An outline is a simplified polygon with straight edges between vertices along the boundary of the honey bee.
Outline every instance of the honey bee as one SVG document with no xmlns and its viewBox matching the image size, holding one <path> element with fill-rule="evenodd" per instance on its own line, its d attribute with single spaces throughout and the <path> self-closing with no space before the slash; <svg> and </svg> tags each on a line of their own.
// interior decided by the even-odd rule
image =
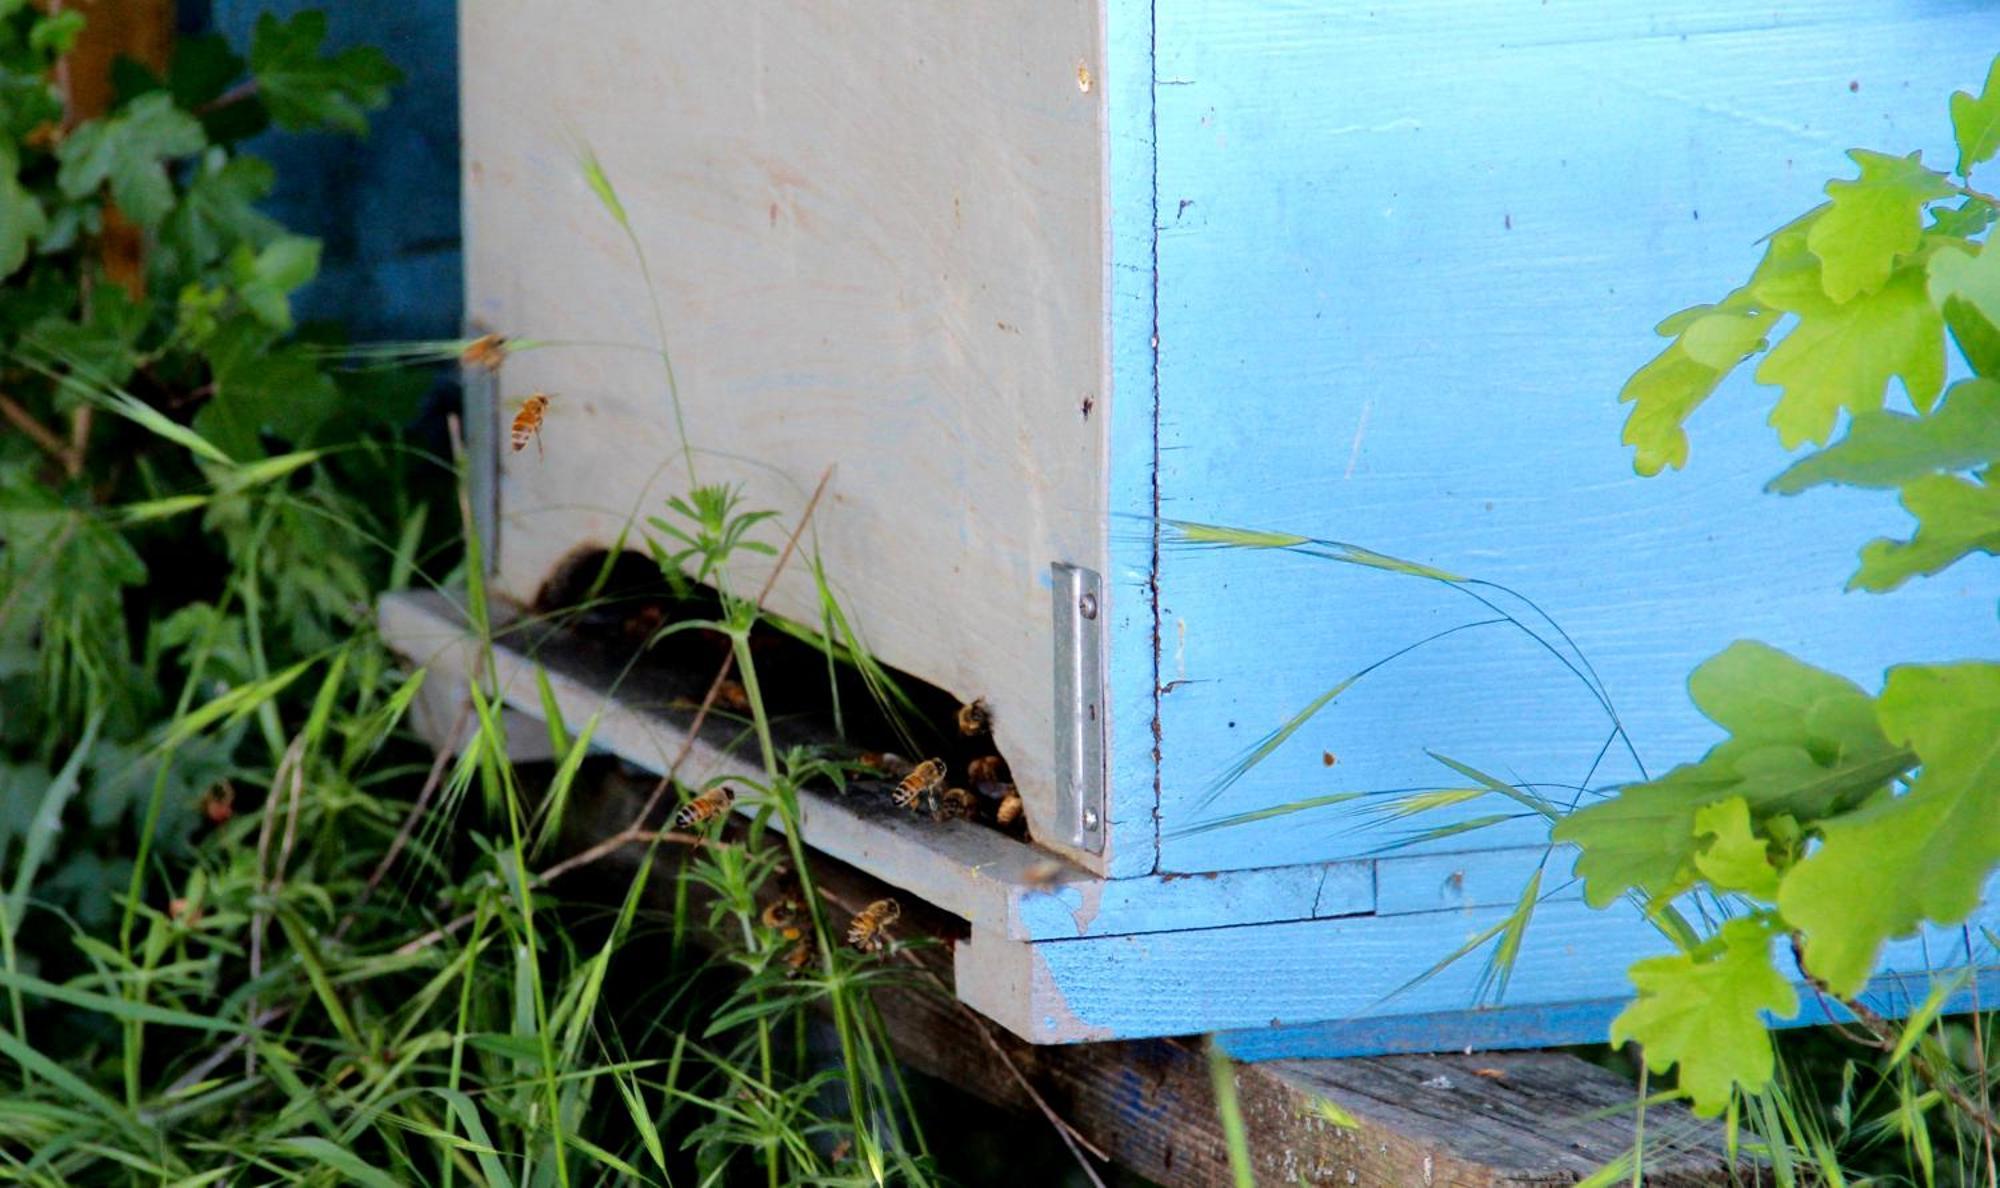
<svg viewBox="0 0 2000 1188">
<path fill-rule="evenodd" d="M 800 939 L 788 950 L 783 960 L 787 970 L 787 976 L 795 976 L 803 971 L 809 965 L 814 954 L 814 945 L 810 939 Z"/>
<path fill-rule="evenodd" d="M 507 340 L 499 334 L 486 334 L 470 342 L 463 350 L 460 357 L 461 365 L 468 368 L 477 368 L 492 372 L 498 372 L 505 358 Z"/>
<path fill-rule="evenodd" d="M 1079 62 L 1076 73 L 1077 82 L 1080 92 L 1087 94 L 1092 91 L 1094 84 L 1094 78 L 1087 62 Z"/>
<path fill-rule="evenodd" d="M 183 924 L 191 928 L 200 927 L 203 915 L 198 905 L 193 904 L 189 899 L 176 897 L 170 900 L 168 907 L 168 915 L 170 920 Z"/>
<path fill-rule="evenodd" d="M 734 790 L 726 785 L 703 793 L 683 805 L 673 820 L 677 829 L 689 830 L 726 815 L 733 804 L 735 796 Z"/>
<path fill-rule="evenodd" d="M 526 398 L 512 421 L 511 430 L 511 445 L 514 452 L 522 451 L 532 438 L 540 451 L 540 431 L 551 397 L 543 392 L 536 392 Z"/>
<path fill-rule="evenodd" d="M 893 801 L 897 808 L 913 810 L 935 799 L 942 786 L 947 771 L 943 761 L 936 758 L 929 758 L 920 763 L 901 779 L 893 793 Z"/>
<path fill-rule="evenodd" d="M 200 807 L 205 818 L 213 824 L 223 824 L 234 816 L 233 803 L 235 791 L 230 781 L 224 780 L 206 791 L 201 798 Z"/>
<path fill-rule="evenodd" d="M 1041 860 L 1023 870 L 1020 877 L 1022 885 L 1035 890 L 1047 890 L 1055 885 L 1062 870 L 1062 864 L 1053 860 Z"/>
<path fill-rule="evenodd" d="M 761 915 L 761 919 L 765 926 L 773 929 L 787 940 L 798 940 L 802 933 L 798 923 L 800 904 L 788 896 L 774 901 L 766 907 Z"/>
<path fill-rule="evenodd" d="M 908 760 L 891 752 L 863 752 L 856 760 L 860 766 L 886 775 L 899 780 L 910 773 L 915 766 Z"/>
<path fill-rule="evenodd" d="M 900 918 L 901 908 L 894 898 L 884 898 L 872 902 L 853 917 L 847 936 L 848 942 L 856 948 L 866 952 L 880 951 L 886 940 L 886 929 Z"/>
<path fill-rule="evenodd" d="M 749 697 L 743 685 L 736 680 L 724 680 L 718 684 L 715 700 L 715 705 L 727 711 L 739 713 L 749 713 L 751 709 Z"/>
<path fill-rule="evenodd" d="M 956 719 L 959 732 L 968 737 L 989 733 L 992 728 L 992 717 L 990 708 L 983 698 L 977 698 L 960 706 Z"/>
<path fill-rule="evenodd" d="M 945 790 L 939 797 L 933 816 L 935 820 L 942 821 L 955 819 L 972 820 L 976 814 L 977 799 L 974 794 L 962 788 L 953 787 Z"/>
<path fill-rule="evenodd" d="M 1011 825 L 1021 818 L 1024 806 L 1021 798 L 1016 790 L 1010 786 L 1007 789 L 995 811 L 995 822 L 1005 827 Z"/>
<path fill-rule="evenodd" d="M 967 766 L 967 782 L 975 787 L 984 784 L 996 784 L 1005 782 L 1005 764 L 998 755 L 986 755 L 972 759 Z"/>
</svg>

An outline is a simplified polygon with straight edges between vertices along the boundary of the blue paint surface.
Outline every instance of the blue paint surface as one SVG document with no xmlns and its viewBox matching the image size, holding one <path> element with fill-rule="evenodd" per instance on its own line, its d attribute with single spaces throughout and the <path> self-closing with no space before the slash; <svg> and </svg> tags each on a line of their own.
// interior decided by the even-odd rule
<svg viewBox="0 0 2000 1188">
<path fill-rule="evenodd" d="M 1649 771 L 1695 759 L 1720 736 L 1686 696 L 1688 671 L 1738 637 L 1761 639 L 1876 689 L 1891 662 L 1993 654 L 1992 596 L 2000 565 L 1981 559 L 1888 596 L 1841 592 L 1865 539 L 1908 533 L 1912 521 L 1883 493 L 1829 490 L 1784 499 L 1759 490 L 1788 460 L 1762 422 L 1775 395 L 1739 376 L 1695 416 L 1687 471 L 1638 479 L 1622 446 L 1621 383 L 1664 344 L 1650 330 L 1666 313 L 1728 292 L 1757 262 L 1760 236 L 1818 201 L 1825 178 L 1851 175 L 1847 147 L 1923 148 L 1934 165 L 1952 160 L 1946 96 L 1979 85 L 2000 36 L 2000 9 L 1964 2 L 1822 4 L 1746 15 L 1693 4 L 1496 6 L 1460 3 L 1264 5 L 1218 1 L 1161 6 L 1158 31 L 1160 483 L 1163 515 L 1328 536 L 1511 586 L 1555 616 L 1599 672 Z M 1183 831 L 1202 820 L 1329 793 L 1464 784 L 1424 754 L 1432 749 L 1512 780 L 1601 785 L 1639 777 L 1640 763 L 1617 746 L 1596 765 L 1610 722 L 1583 684 L 1513 626 L 1479 627 L 1427 646 L 1369 676 L 1212 805 L 1203 800 L 1236 758 L 1333 684 L 1431 633 L 1491 616 L 1461 591 L 1386 573 L 1277 554 L 1169 549 L 1160 559 L 1162 681 L 1186 680 L 1162 697 L 1161 870 L 1192 871 L 1362 855 L 1406 836 L 1412 821 L 1380 826 L 1356 805 L 1199 834 Z M 1538 820 L 1450 840 L 1450 848 L 1530 844 L 1544 833 Z"/>
<path fill-rule="evenodd" d="M 380 48 L 406 76 L 387 109 L 372 115 L 367 139 L 323 133 L 293 134 L 272 130 L 248 142 L 247 150 L 274 163 L 279 184 L 265 208 L 292 228 L 324 239 L 321 275 L 294 299 L 300 319 L 338 319 L 359 339 L 453 338 L 459 335 L 463 302 L 460 236 L 456 5 L 449 0 L 212 0 L 211 22 L 240 53 L 247 53 L 258 16 L 267 11 L 283 18 L 313 7 L 327 12 L 329 51 L 365 44 Z"/>
<path fill-rule="evenodd" d="M 1105 214 L 1109 229 L 1109 318 L 1107 345 L 1111 385 L 1107 411 L 1108 572 L 1101 574 L 1109 613 L 1105 642 L 1107 725 L 1108 875 L 1125 876 L 1149 873 L 1157 866 L 1157 643 L 1152 532 L 1155 476 L 1155 238 L 1153 37 L 1150 6 L 1127 2 L 1108 5 L 1104 52 L 1105 118 L 1110 151 Z"/>
</svg>

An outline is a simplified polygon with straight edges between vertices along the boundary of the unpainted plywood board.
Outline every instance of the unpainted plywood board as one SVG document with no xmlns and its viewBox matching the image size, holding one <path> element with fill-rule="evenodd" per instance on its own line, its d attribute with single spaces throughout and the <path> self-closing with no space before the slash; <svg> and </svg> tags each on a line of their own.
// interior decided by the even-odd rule
<svg viewBox="0 0 2000 1188">
<path fill-rule="evenodd" d="M 1831 489 L 1785 499 L 1760 490 L 1789 460 L 1763 421 L 1775 394 L 1738 375 L 1695 415 L 1687 470 L 1641 480 L 1620 443 L 1622 382 L 1664 345 L 1651 329 L 1668 312 L 1727 293 L 1757 263 L 1760 237 L 1818 201 L 1825 178 L 1853 175 L 1842 151 L 1857 144 L 1952 161 L 1946 96 L 1983 79 L 2000 34 L 2000 9 L 1959 1 L 1804 3 L 1756 11 L 1712 3 L 1504 6 L 1463 3 L 1260 5 L 1217 1 L 1161 6 L 1158 51 L 1161 500 L 1164 515 L 1333 538 L 1509 587 L 1476 589 L 1515 621 L 1468 627 L 1497 615 L 1462 588 L 1291 555 L 1167 548 L 1161 558 L 1162 870 L 1191 871 L 1366 854 L 1391 839 L 1359 803 L 1196 834 L 1193 824 L 1315 796 L 1464 784 L 1432 751 L 1562 798 L 1695 759 L 1720 736 L 1685 693 L 1687 673 L 1737 638 L 1758 638 L 1876 688 L 1888 663 L 1990 650 L 1994 563 L 1983 559 L 1884 597 L 1842 591 L 1864 540 L 1909 532 L 1910 519 L 1881 493 Z M 1219 777 L 1257 741 L 1344 678 L 1430 638 L 1357 682 L 1276 754 L 1214 799 Z M 1609 745 L 1611 717 L 1541 610 L 1560 622 L 1593 668 L 1634 743 Z M 1530 846 L 1546 834 L 1531 816 L 1438 847 Z M 1513 808 L 1497 798 L 1459 810 L 1463 818 Z"/>
<path fill-rule="evenodd" d="M 1092 0 L 1022 0 L 980 5 L 725 5 L 618 0 L 593 6 L 591 21 L 616 36 L 548 37 L 546 9 L 520 0 L 490 0 L 462 10 L 469 316 L 506 334 L 567 344 L 516 354 L 506 367 L 503 403 L 539 388 L 554 393 L 538 448 L 506 456 L 500 479 L 499 588 L 525 602 L 572 549 L 609 546 L 692 481 L 657 345 L 664 325 L 699 482 L 740 484 L 746 507 L 797 517 L 820 474 L 833 470 L 809 540 L 869 646 L 885 663 L 996 709 L 997 735 L 1041 834 L 1053 835 L 1050 561 L 1106 568 L 1105 405 L 1104 89 L 1081 80 L 1102 74 L 1100 14 Z M 578 162 L 588 146 L 609 176 L 652 273 L 650 292 L 623 230 L 591 193 Z M 769 607 L 807 625 L 821 622 L 819 597 L 804 565 L 782 578 Z M 1124 874 L 1152 869 L 1151 835 L 1133 830 L 1134 848 L 1076 860 Z M 764 561 L 751 557 L 729 580 L 752 586 Z"/>
</svg>

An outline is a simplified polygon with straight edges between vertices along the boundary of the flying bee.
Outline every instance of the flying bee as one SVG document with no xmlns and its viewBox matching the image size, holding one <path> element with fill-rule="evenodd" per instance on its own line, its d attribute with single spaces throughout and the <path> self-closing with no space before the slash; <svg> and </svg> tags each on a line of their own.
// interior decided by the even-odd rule
<svg viewBox="0 0 2000 1188">
<path fill-rule="evenodd" d="M 715 705 L 724 710 L 737 713 L 749 713 L 751 709 L 750 700 L 744 686 L 740 682 L 733 680 L 722 680 L 716 687 Z"/>
<path fill-rule="evenodd" d="M 511 425 L 511 445 L 514 452 L 521 452 L 532 438 L 537 444 L 538 454 L 541 449 L 540 442 L 540 432 L 551 398 L 545 393 L 535 392 L 524 400 Z"/>
<path fill-rule="evenodd" d="M 914 810 L 935 799 L 943 785 L 946 769 L 942 759 L 930 758 L 920 763 L 901 779 L 893 793 L 893 801 L 897 808 Z"/>
<path fill-rule="evenodd" d="M 869 751 L 861 753 L 856 760 L 860 766 L 883 774 L 895 779 L 900 779 L 910 773 L 914 766 L 910 761 L 895 753 Z"/>
<path fill-rule="evenodd" d="M 486 334 L 468 343 L 460 355 L 461 365 L 467 368 L 477 368 L 492 372 L 499 371 L 506 355 L 506 339 L 498 334 Z"/>
<path fill-rule="evenodd" d="M 727 786 L 722 786 L 701 794 L 683 805 L 674 819 L 675 828 L 689 830 L 726 815 L 736 798 L 733 789 Z"/>
<path fill-rule="evenodd" d="M 1055 885 L 1062 870 L 1062 864 L 1053 860 L 1042 860 L 1031 865 L 1022 871 L 1020 878 L 1022 885 L 1035 890 L 1048 890 Z"/>
<path fill-rule="evenodd" d="M 1024 806 L 1018 791 L 1009 785 L 995 812 L 995 822 L 1002 826 L 1011 826 L 1022 816 Z"/>
<path fill-rule="evenodd" d="M 968 737 L 990 733 L 992 728 L 992 717 L 990 708 L 983 698 L 977 698 L 960 706 L 957 712 L 957 726 L 960 733 Z"/>
<path fill-rule="evenodd" d="M 804 971 L 811 961 L 814 954 L 814 945 L 810 939 L 800 939 L 789 949 L 783 959 L 788 977 L 796 976 Z"/>
<path fill-rule="evenodd" d="M 998 755 L 986 755 L 974 758 L 967 764 L 967 782 L 975 788 L 984 784 L 997 784 L 1005 782 L 1006 765 Z"/>
<path fill-rule="evenodd" d="M 934 819 L 940 821 L 957 819 L 964 820 L 973 820 L 976 814 L 977 800 L 974 794 L 962 788 L 948 788 L 939 796 L 937 805 L 933 813 Z"/>
<path fill-rule="evenodd" d="M 848 943 L 865 952 L 878 952 L 886 941 L 886 929 L 900 918 L 901 908 L 894 898 L 883 898 L 869 904 L 852 918 L 847 936 Z"/>
<path fill-rule="evenodd" d="M 765 926 L 771 928 L 788 940 L 796 940 L 802 935 L 798 924 L 800 905 L 795 899 L 788 896 L 772 901 L 761 914 L 761 919 Z"/>
</svg>

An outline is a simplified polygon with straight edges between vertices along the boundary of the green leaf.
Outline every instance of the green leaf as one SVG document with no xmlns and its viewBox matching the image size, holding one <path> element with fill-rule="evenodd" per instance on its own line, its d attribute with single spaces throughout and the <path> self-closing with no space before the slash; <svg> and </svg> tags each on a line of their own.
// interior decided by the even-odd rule
<svg viewBox="0 0 2000 1188">
<path fill-rule="evenodd" d="M 1849 583 L 1849 588 L 1881 592 L 1894 589 L 1913 576 L 1935 574 L 1972 552 L 2000 553 L 2000 488 L 1952 475 L 1933 474 L 1916 479 L 1902 486 L 1901 504 L 1918 520 L 1918 530 L 1908 542 L 1879 538 L 1863 546 L 1860 567 Z"/>
<path fill-rule="evenodd" d="M 289 330 L 293 324 L 288 295 L 312 279 L 318 270 L 321 248 L 320 240 L 286 234 L 254 253 L 248 244 L 239 244 L 230 256 L 230 272 L 240 298 L 258 319 L 275 330 Z"/>
<path fill-rule="evenodd" d="M 151 92 L 132 101 L 116 115 L 79 126 L 58 148 L 58 185 L 67 196 L 78 199 L 90 196 L 108 181 L 113 199 L 127 217 L 145 229 L 157 226 L 173 207 L 174 190 L 162 162 L 201 151 L 207 140 L 197 119 L 176 107 L 167 92 Z"/>
<path fill-rule="evenodd" d="M 360 135 L 368 132 L 367 112 L 384 107 L 391 88 L 402 81 L 402 73 L 378 50 L 371 47 L 352 48 L 330 56 L 321 56 L 328 20 L 322 11 L 306 10 L 285 21 L 268 12 L 261 15 L 255 28 L 249 62 L 262 98 L 277 125 L 291 131 L 328 127 Z"/>
<path fill-rule="evenodd" d="M 148 262 L 155 276 L 165 278 L 165 291 L 171 291 L 196 278 L 200 271 L 224 257 L 238 243 L 261 247 L 282 233 L 280 225 L 254 207 L 269 194 L 276 178 L 268 162 L 249 156 L 231 157 L 219 149 L 212 149 L 203 159 L 179 204 L 162 226 L 156 256 Z"/>
<path fill-rule="evenodd" d="M 1702 305 L 1681 311 L 1660 324 L 1657 331 L 1676 340 L 1628 380 L 1618 399 L 1634 405 L 1623 430 L 1622 442 L 1635 448 L 1634 468 L 1641 474 L 1654 475 L 1666 467 L 1684 467 L 1688 454 L 1688 440 L 1682 425 L 1735 367 L 1766 345 L 1766 337 L 1778 314 L 1755 306 L 1741 289 L 1719 305 Z"/>
<path fill-rule="evenodd" d="M 224 324 L 204 348 L 216 381 L 216 396 L 196 418 L 195 427 L 237 458 L 251 458 L 260 452 L 259 437 L 267 431 L 296 444 L 308 440 L 338 410 L 336 385 L 320 370 L 320 360 L 309 348 L 297 344 L 275 345 L 274 332 L 251 317 L 238 317 Z"/>
<path fill-rule="evenodd" d="M 1868 487 L 1897 487 L 1935 472 L 1964 470 L 2000 461 L 2000 381 L 1977 377 L 1952 385 L 1941 406 L 1923 418 L 1882 410 L 1855 416 L 1842 440 L 1795 463 L 1768 485 L 1767 490 L 1789 495 L 1826 482 Z"/>
<path fill-rule="evenodd" d="M 1922 210 L 1926 203 L 1957 193 L 1941 173 L 1922 166 L 1920 152 L 1901 157 L 1857 149 L 1847 154 L 1861 169 L 1858 179 L 1829 181 L 1825 188 L 1831 204 L 1807 233 L 1807 246 L 1821 261 L 1821 284 L 1826 295 L 1838 304 L 1880 289 L 1890 276 L 1898 257 L 1915 251 L 1922 237 Z"/>
<path fill-rule="evenodd" d="M 1923 763 L 1907 794 L 1878 800 L 1822 825 L 1822 845 L 1784 877 L 1777 902 L 1786 919 L 1805 936 L 1806 967 L 1838 996 L 1851 997 L 1862 990 L 1884 941 L 1913 931 L 1922 920 L 1947 925 L 1964 920 L 1978 904 L 1983 885 L 2000 856 L 2000 663 L 1966 663 L 1943 666 L 1903 666 L 1891 670 L 1879 702 L 1879 718 L 1888 736 L 1913 748 Z"/>
<path fill-rule="evenodd" d="M 1938 235 L 1969 240 L 1992 225 L 2000 212 L 1996 212 L 1992 205 L 1982 200 L 1969 198 L 1956 207 L 1935 207 L 1931 209 L 1932 224 L 1929 230 Z"/>
<path fill-rule="evenodd" d="M 1766 841 L 1752 832 L 1749 805 L 1740 795 L 1697 809 L 1693 819 L 1693 831 L 1706 843 L 1694 854 L 1694 864 L 1716 891 L 1739 892 L 1767 902 L 1775 900 L 1779 881 L 1778 871 L 1771 864 Z"/>
<path fill-rule="evenodd" d="M 1554 840 L 1581 848 L 1575 867 L 1591 904 L 1604 907 L 1631 888 L 1662 899 L 1685 890 L 1699 874 L 1696 816 L 1702 808 L 1735 797 L 1743 798 L 1755 823 L 1783 814 L 1807 823 L 1842 812 L 1878 792 L 1914 759 L 1884 735 L 1876 721 L 1874 704 L 1861 689 L 1839 676 L 1812 667 L 1763 644 L 1742 640 L 1704 663 L 1689 678 L 1690 695 L 1701 712 L 1731 733 L 1697 763 L 1679 766 L 1657 780 L 1625 787 L 1614 797 L 1574 812 L 1554 827 Z"/>
<path fill-rule="evenodd" d="M 1932 253 L 1927 261 L 1928 286 L 1932 301 L 1941 308 L 1951 298 L 1966 300 L 1991 323 L 2000 324 L 2000 253 L 1987 253 L 1982 245 L 1948 242 Z"/>
<path fill-rule="evenodd" d="M 1628 972 L 1639 996 L 1612 1021 L 1610 1039 L 1615 1046 L 1632 1040 L 1641 1044 L 1648 1067 L 1657 1074 L 1679 1064 L 1678 1085 L 1698 1114 L 1713 1116 L 1729 1104 L 1735 1085 L 1754 1092 L 1771 1082 L 1775 1058 L 1762 1013 L 1768 1011 L 1782 1018 L 1797 1013 L 1796 991 L 1773 966 L 1770 953 L 1773 928 L 1767 916 L 1729 920 L 1709 943 L 1692 952 L 1636 961 Z"/>
<path fill-rule="evenodd" d="M 24 339 L 37 350 L 51 357 L 93 388 L 115 388 L 127 382 L 137 366 L 138 341 L 147 328 L 154 308 L 149 300 L 134 300 L 119 286 L 100 286 L 91 303 L 89 322 L 80 323 L 61 318 L 44 319 L 33 326 Z"/>
<path fill-rule="evenodd" d="M 1968 177 L 1973 167 L 1993 157 L 2000 148 L 2000 58 L 1996 58 L 1989 71 L 1982 93 L 1976 98 L 1968 92 L 1958 91 L 1951 96 L 1949 106 L 1958 150 L 1957 171 L 1961 177 Z"/>
<path fill-rule="evenodd" d="M 21 185 L 18 179 L 18 155 L 11 141 L 0 139 L 0 280 L 10 275 L 26 261 L 30 244 L 48 230 L 48 219 L 39 201 Z"/>
<path fill-rule="evenodd" d="M 1773 348 L 1755 373 L 1758 381 L 1781 387 L 1782 394 L 1769 419 L 1787 450 L 1806 442 L 1824 443 L 1843 408 L 1856 415 L 1881 407 L 1889 379 L 1900 376 L 1914 406 L 1928 408 L 1941 389 L 1944 371 L 1943 322 L 1927 291 L 1924 268 L 1912 265 L 1898 269 L 1880 289 L 1840 303 L 1787 279 L 1775 279 L 1767 290 L 1773 306 L 1798 315 L 1799 323 Z"/>
</svg>

